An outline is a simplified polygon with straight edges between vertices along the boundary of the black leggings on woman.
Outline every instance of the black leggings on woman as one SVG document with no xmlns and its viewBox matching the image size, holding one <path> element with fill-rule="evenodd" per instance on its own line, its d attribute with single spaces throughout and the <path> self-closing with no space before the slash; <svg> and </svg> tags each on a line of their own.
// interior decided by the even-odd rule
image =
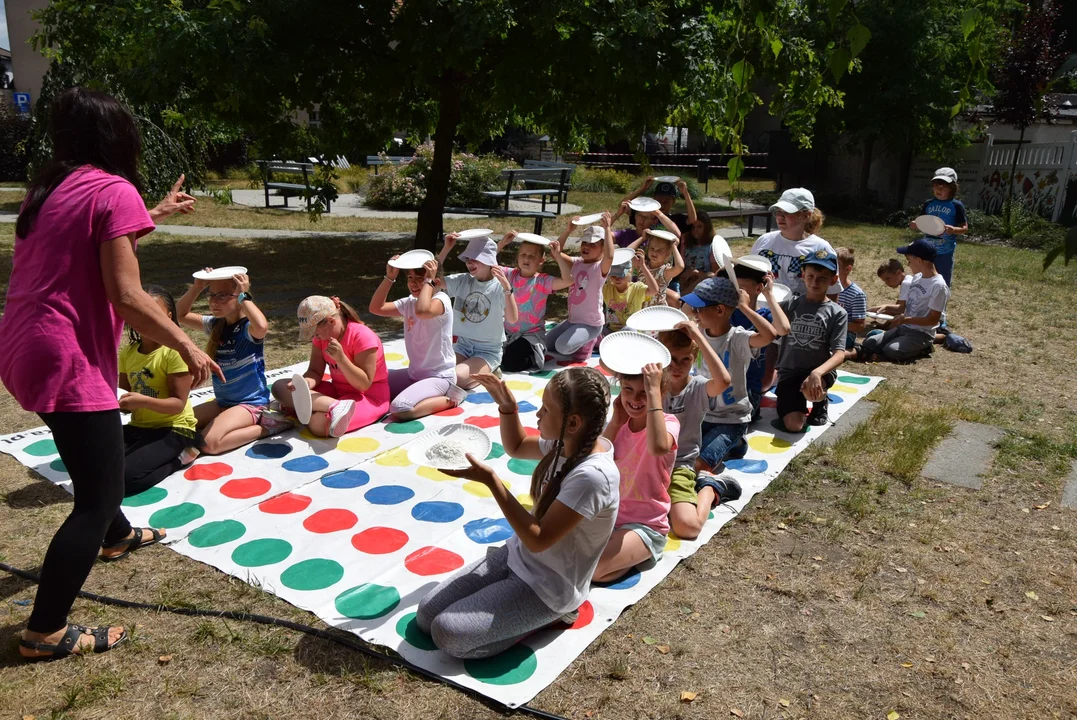
<svg viewBox="0 0 1077 720">
<path fill-rule="evenodd" d="M 41 567 L 39 584 L 33 609 L 27 627 L 31 632 L 52 633 L 66 626 L 68 612 L 94 564 L 102 546 L 117 544 L 131 533 L 132 527 L 119 508 L 124 495 L 124 441 L 119 409 L 110 411 L 41 413 L 40 416 L 52 432 L 59 454 L 71 479 L 74 497 L 73 509 L 52 539 Z"/>
<path fill-rule="evenodd" d="M 138 428 L 128 424 L 123 427 L 123 435 L 126 452 L 124 476 L 124 497 L 130 497 L 155 486 L 182 467 L 179 455 L 186 447 L 201 444 L 201 438 L 187 438 L 170 428 Z"/>
</svg>

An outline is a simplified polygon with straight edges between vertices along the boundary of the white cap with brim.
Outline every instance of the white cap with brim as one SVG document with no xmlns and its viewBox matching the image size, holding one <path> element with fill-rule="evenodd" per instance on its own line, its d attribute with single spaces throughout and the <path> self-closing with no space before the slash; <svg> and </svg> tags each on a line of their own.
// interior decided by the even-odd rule
<svg viewBox="0 0 1077 720">
<path fill-rule="evenodd" d="M 932 181 L 939 180 L 952 184 L 958 182 L 958 177 L 956 172 L 953 168 L 947 167 L 943 167 L 936 170 Z"/>
<path fill-rule="evenodd" d="M 795 188 L 784 191 L 777 202 L 770 206 L 770 212 L 779 209 L 790 214 L 805 210 L 812 212 L 815 208 L 815 202 L 813 194 L 808 190 L 804 188 Z"/>
<path fill-rule="evenodd" d="M 591 226 L 585 229 L 580 239 L 581 243 L 594 243 L 603 242 L 605 239 L 605 228 L 598 226 Z"/>
<path fill-rule="evenodd" d="M 497 252 L 497 245 L 490 237 L 475 237 L 470 240 L 466 248 L 459 256 L 461 260 L 470 260 L 490 266 L 498 265 Z"/>
</svg>

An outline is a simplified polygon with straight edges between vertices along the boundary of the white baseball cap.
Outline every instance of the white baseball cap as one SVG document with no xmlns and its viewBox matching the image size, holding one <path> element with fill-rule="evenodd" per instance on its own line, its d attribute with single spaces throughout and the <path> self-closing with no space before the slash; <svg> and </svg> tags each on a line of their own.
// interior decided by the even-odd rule
<svg viewBox="0 0 1077 720">
<path fill-rule="evenodd" d="M 581 243 L 594 243 L 603 242 L 605 239 L 605 230 L 603 227 L 593 225 L 585 229 L 581 237 Z"/>
<path fill-rule="evenodd" d="M 489 266 L 494 266 L 498 264 L 496 243 L 490 237 L 475 237 L 470 240 L 464 251 L 460 253 L 460 260 L 466 260 L 470 259 Z"/>
<path fill-rule="evenodd" d="M 813 194 L 808 190 L 804 188 L 793 188 L 783 192 L 781 196 L 777 202 L 770 206 L 769 210 L 772 211 L 779 209 L 790 214 L 798 212 L 802 210 L 813 211 L 815 208 L 815 202 Z"/>
<path fill-rule="evenodd" d="M 953 168 L 947 167 L 941 167 L 936 170 L 932 181 L 939 180 L 949 183 L 955 183 L 959 180 L 956 172 Z"/>
</svg>

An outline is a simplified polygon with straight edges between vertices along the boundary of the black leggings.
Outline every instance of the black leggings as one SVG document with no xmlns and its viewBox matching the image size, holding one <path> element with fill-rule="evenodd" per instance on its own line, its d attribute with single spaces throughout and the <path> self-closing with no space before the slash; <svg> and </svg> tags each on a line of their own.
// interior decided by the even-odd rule
<svg viewBox="0 0 1077 720">
<path fill-rule="evenodd" d="M 129 497 L 140 493 L 158 484 L 170 475 L 182 467 L 179 456 L 187 446 L 200 444 L 198 440 L 187 438 L 169 428 L 137 428 L 129 424 L 123 427 L 123 435 L 126 452 L 124 475 L 124 497 Z"/>
<path fill-rule="evenodd" d="M 67 616 L 103 545 L 114 545 L 130 535 L 132 528 L 120 509 L 124 488 L 124 443 L 119 409 L 110 411 L 41 413 L 40 417 L 52 432 L 54 441 L 72 482 L 74 501 L 71 513 L 54 535 L 41 566 L 40 581 L 33 609 L 27 627 L 31 632 L 52 633 L 67 626 Z"/>
</svg>

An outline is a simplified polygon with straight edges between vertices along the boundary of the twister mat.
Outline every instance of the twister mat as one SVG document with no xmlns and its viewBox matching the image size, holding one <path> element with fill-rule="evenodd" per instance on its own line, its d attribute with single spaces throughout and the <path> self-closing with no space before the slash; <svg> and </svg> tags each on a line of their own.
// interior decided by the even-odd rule
<svg viewBox="0 0 1077 720">
<path fill-rule="evenodd" d="M 728 468 L 745 490 L 739 501 L 716 509 L 697 541 L 683 541 L 671 536 L 662 560 L 646 572 L 634 571 L 615 583 L 593 588 L 573 627 L 540 631 L 498 657 L 462 662 L 441 653 L 414 622 L 419 599 L 447 575 L 504 542 L 513 533 L 485 486 L 456 479 L 414 462 L 407 450 L 425 432 L 460 421 L 484 429 L 495 443 L 487 460 L 525 506 L 534 462 L 508 458 L 499 442 L 498 410 L 487 392 L 472 392 L 461 406 L 418 421 L 376 424 L 334 441 L 292 431 L 219 456 L 202 458 L 154 488 L 123 502 L 132 524 L 167 528 L 169 547 L 273 593 L 368 642 L 389 647 L 409 661 L 511 707 L 526 703 L 548 685 L 629 606 L 659 584 L 677 564 L 704 544 L 822 431 L 818 427 L 801 436 L 774 431 L 774 397 L 765 397 L 763 415 L 748 437 L 748 456 L 728 463 Z M 57 485 L 70 485 L 47 428 L 0 436 L 0 449 Z M 559 368 L 553 364 L 544 373 L 505 375 L 518 400 L 524 426 L 534 428 L 544 386 Z M 842 373 L 829 393 L 832 422 L 883 379 Z M 387 363 L 391 369 L 406 366 L 402 339 L 385 343 Z M 269 381 L 306 370 L 303 363 L 268 373 Z M 192 393 L 193 402 L 204 401 L 212 392 L 205 388 Z"/>
</svg>

